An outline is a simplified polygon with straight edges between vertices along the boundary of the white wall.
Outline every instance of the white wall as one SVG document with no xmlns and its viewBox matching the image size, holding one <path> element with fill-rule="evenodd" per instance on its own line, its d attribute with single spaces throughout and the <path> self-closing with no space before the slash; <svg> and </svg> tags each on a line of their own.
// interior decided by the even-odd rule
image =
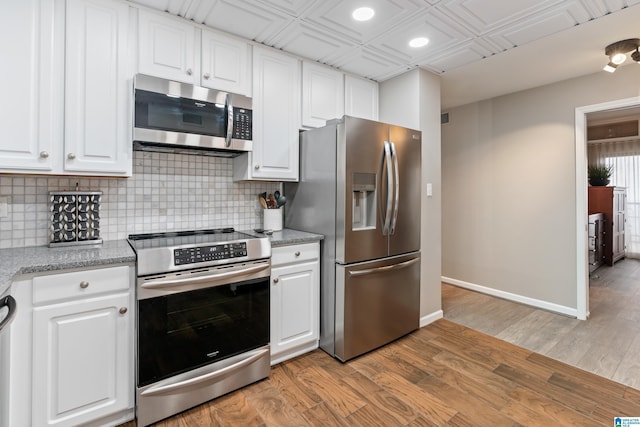
<svg viewBox="0 0 640 427">
<path fill-rule="evenodd" d="M 525 298 L 527 302 L 566 312 L 576 309 L 576 261 L 575 113 L 577 107 L 640 95 L 640 66 L 628 65 L 611 74 L 602 72 L 459 107 L 449 110 L 450 123 L 442 126 L 443 214 L 442 228 L 443 254 L 442 275 L 460 284 L 483 287 L 494 293 Z"/>
<path fill-rule="evenodd" d="M 426 71 L 417 69 L 380 84 L 380 121 L 422 130 L 422 181 L 421 218 L 421 321 L 423 325 L 441 317 L 441 181 L 440 139 L 440 78 Z M 425 197 L 427 184 L 432 184 L 433 196 Z"/>
</svg>

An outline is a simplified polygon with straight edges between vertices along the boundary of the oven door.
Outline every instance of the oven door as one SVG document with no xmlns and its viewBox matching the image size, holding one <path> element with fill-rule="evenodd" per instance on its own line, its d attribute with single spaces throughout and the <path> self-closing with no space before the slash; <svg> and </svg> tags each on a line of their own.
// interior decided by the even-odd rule
<svg viewBox="0 0 640 427">
<path fill-rule="evenodd" d="M 269 286 L 270 260 L 261 261 L 161 275 L 138 279 L 138 340 L 137 345 L 138 359 L 137 382 L 140 388 L 167 378 L 268 345 L 269 341 L 269 309 L 270 305 Z"/>
</svg>

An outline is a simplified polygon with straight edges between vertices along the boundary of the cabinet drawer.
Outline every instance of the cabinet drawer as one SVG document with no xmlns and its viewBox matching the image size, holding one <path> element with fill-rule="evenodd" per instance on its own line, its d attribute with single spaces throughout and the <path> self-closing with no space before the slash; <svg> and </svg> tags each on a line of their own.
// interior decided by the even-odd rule
<svg viewBox="0 0 640 427">
<path fill-rule="evenodd" d="M 272 266 L 276 266 L 291 263 L 311 260 L 319 258 L 319 243 L 306 243 L 308 244 L 291 245 L 272 248 Z"/>
<path fill-rule="evenodd" d="M 83 297 L 110 292 L 122 290 L 128 290 L 130 286 L 129 278 L 130 266 L 119 266 L 97 269 L 62 273 L 36 277 L 33 280 L 33 303 L 37 304 L 59 300 Z"/>
</svg>

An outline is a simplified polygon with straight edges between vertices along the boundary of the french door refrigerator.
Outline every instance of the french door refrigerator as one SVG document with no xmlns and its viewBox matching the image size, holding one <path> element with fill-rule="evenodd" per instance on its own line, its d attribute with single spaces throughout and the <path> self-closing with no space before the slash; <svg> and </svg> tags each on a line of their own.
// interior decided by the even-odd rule
<svg viewBox="0 0 640 427">
<path fill-rule="evenodd" d="M 284 183 L 284 192 L 288 200 L 285 210 L 285 223 L 288 228 L 318 233 L 325 235 L 321 246 L 320 347 L 342 361 L 349 360 L 419 328 L 420 263 L 421 132 L 374 121 L 345 116 L 341 119 L 330 121 L 326 126 L 302 132 L 300 136 L 300 180 L 296 183 Z"/>
</svg>

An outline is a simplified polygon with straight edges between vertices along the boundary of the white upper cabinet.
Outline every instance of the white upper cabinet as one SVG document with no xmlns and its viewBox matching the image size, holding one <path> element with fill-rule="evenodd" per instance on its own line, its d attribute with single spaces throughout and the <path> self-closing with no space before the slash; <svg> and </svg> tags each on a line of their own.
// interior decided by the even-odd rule
<svg viewBox="0 0 640 427">
<path fill-rule="evenodd" d="M 56 114 L 61 108 L 53 108 L 54 94 L 62 86 L 59 82 L 61 67 L 54 68 L 55 57 L 53 46 L 60 41 L 54 31 L 54 1 L 21 0 L 17 1 L 4 2 L 0 20 L 0 49 L 4 66 L 0 67 L 0 77 L 4 83 L 3 98 L 7 101 L 0 104 L 0 126 L 3 134 L 0 143 L 0 172 L 50 172 L 54 169 L 53 142 L 56 137 L 61 134 L 61 128 L 56 121 Z"/>
<path fill-rule="evenodd" d="M 373 120 L 378 120 L 378 84 L 373 81 L 348 75 L 345 75 L 345 114 L 351 116 Z"/>
<path fill-rule="evenodd" d="M 130 176 L 132 168 L 129 113 L 130 97 L 129 17 L 129 8 L 126 3 L 104 0 L 84 0 L 50 1 L 29 0 L 9 3 L 0 18 L 3 58 L 15 66 L 2 67 L 1 75 L 8 83 L 5 95 L 13 101 L 0 108 L 6 109 L 0 114 L 4 136 L 0 146 L 0 172 L 118 176 Z"/>
<path fill-rule="evenodd" d="M 234 93 L 251 96 L 251 50 L 248 44 L 239 40 L 231 38 L 209 30 L 202 29 L 202 72 L 201 85 L 207 87 Z"/>
<path fill-rule="evenodd" d="M 138 67 L 139 73 L 249 96 L 251 95 L 251 49 L 246 42 L 214 31 L 201 28 L 190 22 L 169 15 L 139 10 Z"/>
<path fill-rule="evenodd" d="M 301 86 L 300 81 L 300 61 L 293 57 L 267 48 L 253 47 L 253 151 L 234 158 L 234 180 L 257 180 L 298 181 L 298 137 L 300 125 Z"/>
<path fill-rule="evenodd" d="M 327 120 L 338 118 L 344 116 L 344 74 L 334 69 L 309 62 L 304 61 L 302 67 L 302 125 L 306 127 L 319 127 L 324 126 Z"/>
<path fill-rule="evenodd" d="M 66 21 L 65 123 L 64 168 L 67 172 L 131 175 L 132 167 L 130 133 L 130 61 L 128 56 L 129 28 L 129 8 L 127 4 L 108 0 L 67 0 Z"/>
<path fill-rule="evenodd" d="M 200 84 L 200 55 L 195 54 L 199 51 L 199 37 L 196 36 L 197 28 L 191 23 L 177 19 L 168 15 L 139 10 L 138 35 L 138 69 L 140 73 L 192 84 Z"/>
</svg>

